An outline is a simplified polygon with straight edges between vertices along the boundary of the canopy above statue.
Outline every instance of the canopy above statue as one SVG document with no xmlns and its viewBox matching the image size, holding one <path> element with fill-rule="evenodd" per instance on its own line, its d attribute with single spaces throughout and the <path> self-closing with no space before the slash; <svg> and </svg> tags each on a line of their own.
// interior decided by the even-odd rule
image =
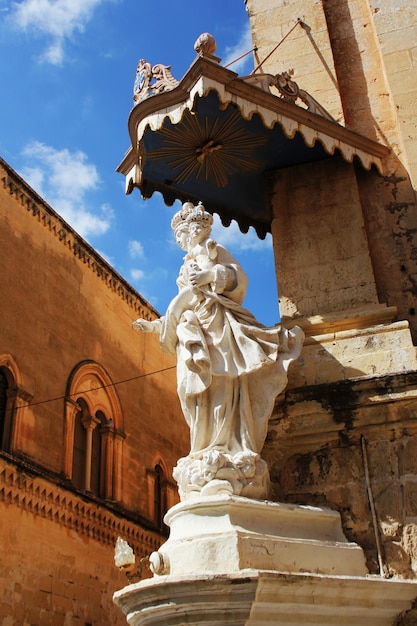
<svg viewBox="0 0 417 626">
<path fill-rule="evenodd" d="M 126 194 L 138 186 L 143 198 L 150 198 L 156 190 L 161 193 L 167 205 L 172 205 L 176 200 L 196 202 L 202 200 L 207 210 L 218 213 L 226 226 L 235 218 L 244 233 L 252 225 L 262 239 L 271 228 L 269 189 L 270 173 L 279 169 L 325 159 L 338 155 L 348 162 L 358 161 L 366 170 L 374 166 L 382 173 L 384 159 L 390 151 L 387 147 L 349 130 L 335 122 L 310 95 L 300 90 L 287 74 L 275 76 L 259 74 L 242 77 L 220 65 L 217 58 L 209 54 L 200 54 L 179 83 L 170 75 L 169 68 L 161 65 L 152 67 L 140 60 L 135 88 L 136 104 L 130 114 L 128 125 L 132 145 L 117 170 L 126 176 Z M 160 82 L 152 86 L 150 82 L 151 70 L 155 70 Z M 294 104 L 299 97 L 307 108 Z M 161 80 L 164 68 L 169 79 Z"/>
</svg>

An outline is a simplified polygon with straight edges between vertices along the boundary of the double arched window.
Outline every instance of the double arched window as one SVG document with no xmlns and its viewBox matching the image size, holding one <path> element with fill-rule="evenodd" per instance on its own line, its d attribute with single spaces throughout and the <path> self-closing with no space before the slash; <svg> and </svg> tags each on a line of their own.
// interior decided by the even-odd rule
<svg viewBox="0 0 417 626">
<path fill-rule="evenodd" d="M 89 361 L 78 365 L 73 371 L 68 382 L 65 404 L 64 439 L 64 472 L 76 488 L 93 494 L 103 499 L 121 500 L 121 479 L 122 447 L 124 439 L 122 417 L 119 400 L 111 380 L 105 370 L 96 363 Z"/>
</svg>

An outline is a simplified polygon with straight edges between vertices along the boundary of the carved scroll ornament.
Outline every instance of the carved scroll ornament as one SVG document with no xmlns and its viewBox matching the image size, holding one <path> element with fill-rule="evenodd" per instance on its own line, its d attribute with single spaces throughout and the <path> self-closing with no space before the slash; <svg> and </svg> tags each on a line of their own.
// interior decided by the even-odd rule
<svg viewBox="0 0 417 626">
<path fill-rule="evenodd" d="M 133 91 L 133 98 L 135 105 L 147 98 L 173 89 L 178 85 L 178 81 L 171 75 L 170 66 L 166 66 L 162 64 L 157 64 L 153 66 L 144 59 L 140 59 L 137 66 L 136 76 Z"/>
<path fill-rule="evenodd" d="M 309 111 L 331 121 L 335 121 L 333 117 L 321 106 L 318 101 L 306 91 L 299 88 L 298 84 L 291 78 L 292 70 L 275 75 L 269 74 L 253 74 L 241 79 L 265 91 L 270 92 L 270 87 L 275 87 L 279 93 L 279 97 L 287 102 L 298 105 L 297 100 L 301 100 Z"/>
</svg>

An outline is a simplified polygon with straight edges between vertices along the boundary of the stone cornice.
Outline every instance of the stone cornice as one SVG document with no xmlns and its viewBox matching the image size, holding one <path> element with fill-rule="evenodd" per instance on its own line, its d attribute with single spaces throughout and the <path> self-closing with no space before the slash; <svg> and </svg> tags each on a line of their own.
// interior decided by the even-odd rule
<svg viewBox="0 0 417 626">
<path fill-rule="evenodd" d="M 0 159 L 0 180 L 3 187 L 30 216 L 34 218 L 66 247 L 73 256 L 85 265 L 115 294 L 125 302 L 135 311 L 135 315 L 148 319 L 159 317 L 159 313 L 137 292 L 81 237 L 1 158 Z"/>
<path fill-rule="evenodd" d="M 415 417 L 415 411 L 417 404 L 417 370 L 412 370 L 379 376 L 366 376 L 361 378 L 342 380 L 335 382 L 306 386 L 287 390 L 277 399 L 269 427 L 269 431 L 264 451 L 266 458 L 276 441 L 280 441 L 282 446 L 286 449 L 301 451 L 314 445 L 319 446 L 338 442 L 354 444 L 359 444 L 362 434 L 371 440 L 379 433 L 407 432 L 409 436 L 417 434 L 417 423 Z"/>
<path fill-rule="evenodd" d="M 118 536 L 123 537 L 132 547 L 137 556 L 147 556 L 153 551 L 158 549 L 162 540 L 161 536 L 144 528 L 140 524 L 127 519 L 106 507 L 92 501 L 87 501 L 80 496 L 45 478 L 29 471 L 23 471 L 21 466 L 8 461 L 2 454 L 0 458 L 0 502 L 7 506 L 15 506 L 36 516 L 40 516 L 105 545 L 114 546 Z"/>
</svg>

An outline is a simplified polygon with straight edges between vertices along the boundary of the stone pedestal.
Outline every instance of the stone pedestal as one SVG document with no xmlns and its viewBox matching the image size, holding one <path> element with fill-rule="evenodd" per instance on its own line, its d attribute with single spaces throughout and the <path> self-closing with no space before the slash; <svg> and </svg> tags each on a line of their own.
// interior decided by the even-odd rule
<svg viewBox="0 0 417 626">
<path fill-rule="evenodd" d="M 395 617 L 410 606 L 417 593 L 417 583 L 389 580 L 367 575 L 363 551 L 358 545 L 347 541 L 343 534 L 338 513 L 327 509 L 258 501 L 232 496 L 214 496 L 176 505 L 167 514 L 165 520 L 171 530 L 170 537 L 151 558 L 154 577 L 126 587 L 115 594 L 114 600 L 127 617 L 128 623 L 134 626 L 179 626 L 183 624 L 246 626 L 297 624 L 391 626 Z"/>
<path fill-rule="evenodd" d="M 339 514 L 328 509 L 260 501 L 233 496 L 213 496 L 176 505 L 167 513 L 165 521 L 170 527 L 170 538 L 151 559 L 157 564 L 156 573 L 178 576 L 192 574 L 230 574 L 246 568 L 292 572 L 312 572 L 324 574 L 362 576 L 367 574 L 363 552 L 357 544 L 348 542 L 343 534 Z"/>
</svg>

